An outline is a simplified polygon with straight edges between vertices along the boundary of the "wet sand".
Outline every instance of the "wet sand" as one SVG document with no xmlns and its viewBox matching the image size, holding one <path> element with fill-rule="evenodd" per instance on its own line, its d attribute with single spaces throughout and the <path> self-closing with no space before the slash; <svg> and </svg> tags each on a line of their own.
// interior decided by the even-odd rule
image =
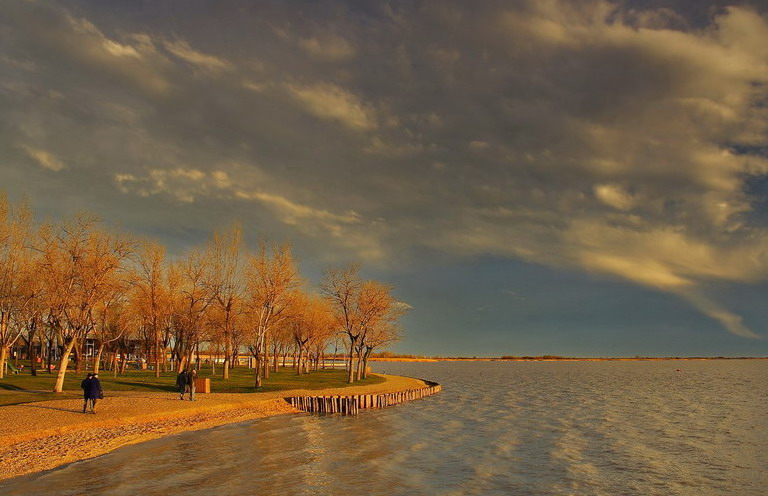
<svg viewBox="0 0 768 496">
<path fill-rule="evenodd" d="M 365 386 L 354 386 L 340 389 L 294 390 L 265 393 L 233 394 L 222 393 L 198 394 L 196 401 L 180 401 L 177 393 L 129 392 L 106 392 L 107 397 L 97 403 L 96 414 L 82 413 L 82 399 L 66 399 L 0 407 L 0 480 L 52 469 L 76 461 L 102 455 L 120 447 L 186 431 L 197 430 L 276 415 L 300 412 L 282 399 L 288 396 L 304 396 L 370 394 L 387 393 L 425 386 L 421 380 L 396 376 L 386 376 L 386 382 Z"/>
</svg>

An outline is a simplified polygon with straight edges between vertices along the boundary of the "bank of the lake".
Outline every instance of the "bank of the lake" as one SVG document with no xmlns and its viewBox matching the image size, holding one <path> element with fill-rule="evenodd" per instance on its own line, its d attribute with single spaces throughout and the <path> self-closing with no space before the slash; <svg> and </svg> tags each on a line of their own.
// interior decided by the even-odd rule
<svg viewBox="0 0 768 496">
<path fill-rule="evenodd" d="M 385 380 L 376 384 L 323 389 L 300 389 L 254 393 L 225 393 L 197 394 L 197 401 L 180 401 L 177 393 L 120 391 L 112 393 L 98 404 L 97 414 L 82 414 L 82 399 L 71 398 L 0 407 L 0 480 L 52 469 L 70 463 L 104 454 L 121 447 L 187 431 L 204 429 L 271 416 L 299 412 L 282 399 L 286 397 L 307 396 L 380 394 L 405 391 L 426 386 L 422 380 L 390 375 L 381 375 Z"/>
</svg>

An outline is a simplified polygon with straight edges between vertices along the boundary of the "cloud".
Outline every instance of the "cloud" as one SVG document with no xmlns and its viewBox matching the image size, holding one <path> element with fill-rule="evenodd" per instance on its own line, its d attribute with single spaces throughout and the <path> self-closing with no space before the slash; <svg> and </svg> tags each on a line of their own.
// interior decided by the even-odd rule
<svg viewBox="0 0 768 496">
<path fill-rule="evenodd" d="M 354 252 L 362 259 L 370 261 L 382 261 L 385 256 L 373 231 L 377 222 L 371 223 L 362 218 L 360 214 L 351 210 L 338 213 L 296 202 L 268 188 L 269 181 L 257 174 L 244 175 L 232 166 L 232 172 L 214 170 L 209 173 L 196 169 L 183 168 L 167 169 L 150 169 L 142 176 L 125 173 L 116 173 L 113 178 L 121 192 L 146 197 L 166 194 L 185 205 L 214 198 L 220 201 L 241 201 L 258 204 L 274 214 L 279 221 L 298 232 L 341 246 Z M 231 172 L 239 176 L 234 179 Z"/>
<path fill-rule="evenodd" d="M 21 145 L 22 149 L 41 166 L 52 171 L 59 171 L 65 168 L 65 164 L 49 152 L 26 145 Z"/>
<path fill-rule="evenodd" d="M 310 54 L 316 58 L 334 61 L 342 61 L 350 59 L 354 57 L 356 53 L 355 49 L 348 41 L 341 37 L 332 34 L 321 37 L 312 37 L 299 40 L 299 45 Z"/>
<path fill-rule="evenodd" d="M 222 58 L 200 52 L 191 48 L 188 42 L 184 40 L 177 40 L 173 41 L 164 41 L 163 46 L 171 53 L 177 57 L 189 63 L 202 68 L 215 71 L 227 70 L 232 68 L 231 63 Z"/>
<path fill-rule="evenodd" d="M 764 337 L 754 332 L 745 325 L 742 317 L 729 311 L 716 302 L 697 292 L 693 291 L 682 291 L 678 293 L 680 297 L 687 301 L 693 306 L 707 316 L 719 322 L 731 333 L 742 337 L 754 339 L 763 339 Z"/>
<path fill-rule="evenodd" d="M 108 35 L 91 20 L 68 11 L 59 4 L 53 5 L 40 2 L 19 2 L 4 9 L 4 27 L 8 44 L 4 44 L 12 59 L 34 61 L 34 65 L 27 70 L 36 76 L 31 82 L 35 87 L 50 82 L 52 88 L 69 85 L 61 80 L 62 74 L 76 74 L 75 79 L 82 77 L 92 84 L 130 86 L 149 93 L 161 94 L 169 90 L 169 84 L 163 72 L 163 58 L 157 54 L 152 43 L 143 42 L 140 34 L 119 37 Z M 13 70 L 8 76 L 19 73 Z"/>
<path fill-rule="evenodd" d="M 180 202 L 192 203 L 197 195 L 206 194 L 211 183 L 219 184 L 214 175 L 209 178 L 208 173 L 195 169 L 176 168 L 170 170 L 150 169 L 146 177 L 138 177 L 134 174 L 118 173 L 113 176 L 119 188 L 123 193 L 135 192 L 141 196 L 145 197 L 162 193 L 167 193 Z"/>
<path fill-rule="evenodd" d="M 319 118 L 337 122 L 352 130 L 361 131 L 377 128 L 375 112 L 357 96 L 339 86 L 328 83 L 322 83 L 309 86 L 293 84 L 285 86 L 289 93 L 296 101 L 303 105 L 308 112 Z"/>
<path fill-rule="evenodd" d="M 632 208 L 634 204 L 634 200 L 632 195 L 619 186 L 614 184 L 602 184 L 594 186 L 594 192 L 597 199 L 603 203 L 618 210 L 628 210 Z"/>
<path fill-rule="evenodd" d="M 313 208 L 293 202 L 280 195 L 263 192 L 254 192 L 236 191 L 235 194 L 238 198 L 249 200 L 256 200 L 268 206 L 279 214 L 281 219 L 287 224 L 291 225 L 295 225 L 302 221 L 319 221 L 325 223 L 329 226 L 338 226 L 344 224 L 355 224 L 360 222 L 360 216 L 354 212 L 350 212 L 343 214 L 335 214 L 325 210 Z"/>
</svg>

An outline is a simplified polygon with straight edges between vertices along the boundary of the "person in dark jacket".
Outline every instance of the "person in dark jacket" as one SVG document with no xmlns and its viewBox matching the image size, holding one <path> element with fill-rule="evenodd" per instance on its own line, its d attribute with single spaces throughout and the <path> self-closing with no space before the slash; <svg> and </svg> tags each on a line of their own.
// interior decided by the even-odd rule
<svg viewBox="0 0 768 496">
<path fill-rule="evenodd" d="M 176 385 L 180 395 L 180 400 L 184 400 L 184 395 L 187 390 L 188 386 L 187 381 L 187 374 L 185 370 L 182 370 L 178 375 L 176 381 Z"/>
<path fill-rule="evenodd" d="M 95 414 L 95 407 L 98 399 L 103 398 L 103 391 L 97 374 L 88 373 L 86 378 L 81 383 L 81 387 L 84 392 L 84 400 L 83 413 L 85 413 L 90 406 L 90 411 Z"/>
<path fill-rule="evenodd" d="M 84 396 L 83 413 L 86 413 L 88 405 L 89 399 L 90 382 L 92 381 L 93 374 L 89 372 L 86 377 L 81 383 L 81 387 L 83 390 Z"/>
<path fill-rule="evenodd" d="M 197 377 L 197 373 L 196 369 L 191 369 L 187 374 L 187 386 L 188 386 L 187 390 L 189 393 L 189 399 L 194 402 L 195 396 L 196 386 L 195 381 Z"/>
</svg>

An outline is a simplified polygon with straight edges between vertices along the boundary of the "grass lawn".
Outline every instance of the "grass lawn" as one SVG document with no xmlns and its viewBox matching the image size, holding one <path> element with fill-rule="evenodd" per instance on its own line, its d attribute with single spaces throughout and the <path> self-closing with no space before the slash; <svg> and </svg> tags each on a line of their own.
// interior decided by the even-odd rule
<svg viewBox="0 0 768 496">
<path fill-rule="evenodd" d="M 19 374 L 8 373 L 0 382 L 0 406 L 23 403 L 83 396 L 80 383 L 87 372 L 76 373 L 73 368 L 67 370 L 64 387 L 65 391 L 60 394 L 51 393 L 57 374 L 38 370 L 38 376 L 31 376 L 27 363 L 26 368 Z M 346 381 L 347 371 L 336 369 L 323 369 L 299 376 L 291 368 L 285 369 L 281 368 L 279 372 L 271 372 L 270 377 L 258 391 L 276 391 L 294 389 L 308 389 L 341 388 L 349 386 Z M 175 392 L 176 374 L 172 372 L 162 373 L 158 379 L 152 370 L 133 370 L 126 370 L 125 375 L 115 377 L 112 371 L 101 371 L 99 375 L 102 387 L 107 395 L 112 391 L 132 391 Z M 217 367 L 217 376 L 212 376 L 210 367 L 205 367 L 199 371 L 199 377 L 211 379 L 211 392 L 248 393 L 257 392 L 254 386 L 254 370 L 241 366 L 230 370 L 230 380 L 221 379 L 221 367 Z M 355 385 L 374 384 L 384 382 L 384 378 L 373 375 L 367 379 L 355 383 Z"/>
</svg>

